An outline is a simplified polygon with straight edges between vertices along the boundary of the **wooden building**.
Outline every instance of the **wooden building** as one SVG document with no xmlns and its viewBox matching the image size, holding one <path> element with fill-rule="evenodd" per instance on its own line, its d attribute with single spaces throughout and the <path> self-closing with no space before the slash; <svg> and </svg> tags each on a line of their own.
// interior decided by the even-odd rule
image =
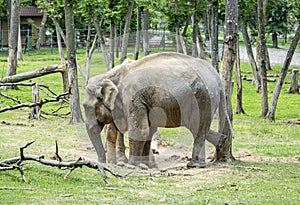
<svg viewBox="0 0 300 205">
<path fill-rule="evenodd" d="M 40 25 L 41 24 L 44 13 L 42 9 L 33 7 L 28 7 L 24 8 L 20 8 L 20 22 L 21 34 L 23 45 L 25 42 L 26 36 L 29 30 L 29 32 L 30 38 L 32 43 L 33 41 L 37 39 Z M 8 24 L 7 19 L 2 19 L 4 20 L 0 20 L 0 46 L 8 47 Z M 42 46 L 45 42 L 45 31 L 42 35 L 41 44 Z"/>
</svg>

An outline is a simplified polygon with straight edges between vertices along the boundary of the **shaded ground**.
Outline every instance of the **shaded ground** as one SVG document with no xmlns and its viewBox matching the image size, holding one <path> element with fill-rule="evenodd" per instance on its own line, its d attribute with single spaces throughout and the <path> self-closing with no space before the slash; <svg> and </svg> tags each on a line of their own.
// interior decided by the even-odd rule
<svg viewBox="0 0 300 205">
<path fill-rule="evenodd" d="M 135 175 L 138 174 L 164 175 L 185 175 L 183 176 L 196 175 L 208 172 L 214 175 L 216 172 L 220 173 L 224 173 L 224 170 L 227 169 L 230 164 L 218 164 L 216 165 L 211 163 L 209 157 L 214 151 L 212 146 L 207 142 L 207 161 L 207 167 L 204 169 L 187 169 L 186 165 L 188 161 L 191 156 L 192 149 L 184 145 L 180 144 L 169 145 L 163 142 L 159 144 L 158 149 L 159 154 L 155 154 L 155 158 L 157 166 L 157 168 L 152 169 L 148 169 L 144 167 L 129 167 L 114 166 L 112 165 L 115 170 L 122 174 L 126 174 L 130 173 Z M 258 156 L 248 150 L 241 150 L 233 152 L 233 154 L 236 159 L 241 161 L 252 162 L 269 162 L 292 163 L 300 163 L 300 156 L 290 158 L 284 157 L 277 157 Z M 95 151 L 87 136 L 82 132 L 85 130 L 80 130 L 81 134 L 81 137 L 80 141 L 81 145 L 81 149 L 76 151 L 75 155 L 79 155 L 82 157 L 92 160 L 97 160 L 96 152 Z M 126 151 L 127 153 L 129 148 L 127 148 Z M 69 156 L 73 153 L 68 153 Z M 262 171 L 260 170 L 254 170 L 257 171 Z"/>
</svg>

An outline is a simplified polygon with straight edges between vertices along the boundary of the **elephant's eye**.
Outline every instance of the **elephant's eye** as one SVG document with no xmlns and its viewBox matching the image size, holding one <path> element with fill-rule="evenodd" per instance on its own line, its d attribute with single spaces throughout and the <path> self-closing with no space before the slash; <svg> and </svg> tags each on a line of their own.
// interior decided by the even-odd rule
<svg viewBox="0 0 300 205">
<path fill-rule="evenodd" d="M 101 88 L 97 89 L 95 94 L 97 98 L 99 101 L 103 101 L 103 89 L 100 87 Z"/>
</svg>

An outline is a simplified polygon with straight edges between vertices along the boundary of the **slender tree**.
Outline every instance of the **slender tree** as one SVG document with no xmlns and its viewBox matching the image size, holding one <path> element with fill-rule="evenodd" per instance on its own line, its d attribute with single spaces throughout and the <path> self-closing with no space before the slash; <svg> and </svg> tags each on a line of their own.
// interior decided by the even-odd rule
<svg viewBox="0 0 300 205">
<path fill-rule="evenodd" d="M 240 54 L 238 42 L 239 42 L 239 37 L 237 35 L 237 42 L 236 50 L 237 48 L 236 55 L 235 73 L 236 75 L 236 109 L 235 113 L 238 114 L 245 114 L 245 112 L 243 108 L 242 93 L 242 80 L 241 76 L 240 61 Z"/>
<path fill-rule="evenodd" d="M 134 6 L 134 2 L 133 0 L 128 2 L 128 7 L 126 17 L 124 29 L 124 32 L 122 42 L 122 47 L 121 58 L 121 62 L 123 62 L 127 57 L 127 51 L 129 35 L 130 24 L 132 12 Z"/>
<path fill-rule="evenodd" d="M 247 26 L 243 18 L 241 16 L 240 23 L 241 21 L 240 26 L 245 44 L 245 46 L 249 60 L 252 69 L 253 77 L 253 82 L 255 85 L 257 89 L 257 91 L 258 93 L 261 87 L 259 71 L 255 60 L 253 52 L 251 43 L 247 29 Z"/>
<path fill-rule="evenodd" d="M 218 22 L 219 18 L 218 11 L 218 0 L 211 0 L 210 2 L 210 6 L 208 9 L 208 15 L 209 23 L 208 21 L 209 31 L 209 37 L 210 41 L 211 53 L 212 64 L 214 68 L 216 68 L 217 71 L 219 71 L 219 65 L 218 67 L 219 59 L 219 55 L 218 38 L 219 34 L 218 27 Z"/>
<path fill-rule="evenodd" d="M 139 6 L 138 5 L 136 10 L 137 14 L 137 18 L 136 33 L 135 51 L 134 52 L 134 60 L 137 60 L 139 56 L 140 43 L 141 29 L 141 10 Z"/>
<path fill-rule="evenodd" d="M 263 8 L 263 1 L 265 0 L 257 0 L 258 25 L 258 29 L 257 50 L 257 56 L 258 66 L 260 71 L 261 77 L 261 89 L 262 93 L 261 108 L 261 114 L 259 114 L 263 117 L 265 117 L 268 111 L 268 97 L 267 80 L 267 76 L 266 57 L 265 53 L 266 55 L 265 25 L 265 21 Z"/>
<path fill-rule="evenodd" d="M 148 31 L 149 29 L 149 9 L 147 7 L 143 6 L 142 8 L 141 6 L 142 20 L 142 25 L 143 41 L 143 48 L 144 56 L 146 56 L 150 54 L 149 39 Z"/>
<path fill-rule="evenodd" d="M 43 17 L 39 28 L 38 37 L 36 44 L 36 49 L 39 50 L 40 50 L 41 44 L 42 36 L 45 30 L 45 25 L 47 20 L 47 16 L 48 16 L 46 9 L 43 13 Z"/>
<path fill-rule="evenodd" d="M 11 76 L 16 74 L 17 68 L 17 53 L 18 37 L 19 33 L 20 17 L 19 19 L 20 13 L 20 0 L 12 0 L 11 3 L 11 8 L 10 15 L 11 13 L 10 20 L 10 24 L 8 44 L 9 44 L 9 50 L 8 65 L 7 76 Z"/>
<path fill-rule="evenodd" d="M 95 27 L 99 38 L 100 44 L 100 45 L 102 52 L 106 65 L 106 66 L 109 71 L 110 63 L 110 57 L 107 53 L 107 48 L 106 50 L 104 35 L 102 30 L 103 20 L 104 22 L 104 18 L 103 15 L 100 21 L 99 20 L 97 16 L 96 16 L 94 20 Z"/>
<path fill-rule="evenodd" d="M 76 58 L 75 43 L 75 30 L 73 5 L 74 1 L 70 0 L 65 0 L 64 4 L 65 14 L 66 35 L 67 45 L 68 65 L 67 65 L 69 81 L 69 86 L 71 90 L 71 95 L 70 104 L 71 112 L 72 116 L 71 121 L 73 123 L 83 122 L 82 114 L 81 112 L 80 105 L 79 92 L 77 74 Z"/>
<path fill-rule="evenodd" d="M 234 64 L 236 57 L 237 36 L 238 12 L 238 0 L 226 0 L 225 17 L 225 27 L 223 51 L 224 53 L 221 65 L 220 72 L 222 83 L 224 87 L 227 101 L 227 111 L 231 122 L 233 117 L 232 108 L 232 104 L 231 99 L 233 83 L 232 82 L 232 76 Z M 228 136 L 232 137 L 228 124 L 227 122 L 224 129 L 222 132 Z M 231 148 L 229 153 L 220 160 L 227 160 L 233 158 Z M 231 146 L 231 139 L 230 141 L 230 148 Z"/>
<path fill-rule="evenodd" d="M 266 116 L 267 118 L 271 120 L 275 120 L 275 114 L 278 100 L 281 90 L 285 78 L 290 64 L 294 53 L 300 38 L 300 25 L 299 25 L 296 32 L 289 49 L 286 56 L 281 73 L 278 80 L 270 102 L 270 107 Z"/>
<path fill-rule="evenodd" d="M 255 19 L 256 17 L 256 12 L 254 12 L 257 6 L 256 4 L 256 0 L 250 0 L 252 1 L 246 0 L 240 0 L 239 3 L 239 23 L 240 29 L 242 33 L 250 65 L 251 65 L 253 75 L 253 79 L 252 83 L 255 84 L 256 88 L 257 88 L 257 92 L 259 92 L 261 87 L 259 71 L 254 56 L 252 48 L 252 43 L 249 36 L 248 29 L 250 27 L 256 27 L 256 23 L 257 23 Z"/>
<path fill-rule="evenodd" d="M 17 61 L 21 61 L 23 60 L 22 47 L 22 43 L 21 30 L 20 25 L 19 23 L 18 35 L 18 39 L 17 54 Z"/>
</svg>

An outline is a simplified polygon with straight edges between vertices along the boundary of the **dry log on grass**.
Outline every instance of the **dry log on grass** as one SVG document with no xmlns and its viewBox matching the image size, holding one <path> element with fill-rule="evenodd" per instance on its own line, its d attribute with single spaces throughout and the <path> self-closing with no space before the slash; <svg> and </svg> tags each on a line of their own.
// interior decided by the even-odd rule
<svg viewBox="0 0 300 205">
<path fill-rule="evenodd" d="M 295 124 L 300 125 L 300 118 L 297 118 L 293 119 L 284 119 L 278 120 L 276 121 L 282 123 Z"/>
<path fill-rule="evenodd" d="M 89 168 L 94 169 L 100 172 L 104 181 L 108 184 L 110 184 L 110 182 L 105 172 L 106 171 L 107 171 L 116 177 L 122 177 L 111 169 L 102 165 L 101 163 L 97 162 L 90 161 L 79 158 L 77 160 L 63 161 L 61 157 L 59 156 L 58 151 L 58 145 L 56 141 L 56 149 L 55 156 L 50 159 L 45 159 L 44 156 L 32 155 L 24 155 L 24 149 L 26 148 L 35 142 L 36 141 L 33 141 L 28 143 L 24 146 L 20 148 L 20 156 L 18 157 L 7 159 L 0 162 L 0 171 L 6 171 L 13 170 L 17 169 L 21 174 L 22 178 L 25 183 L 28 183 L 21 165 L 25 161 L 34 161 L 47 166 L 57 167 L 61 169 L 65 168 L 69 169 L 64 178 L 64 179 L 73 171 L 77 168 L 81 168 L 85 166 Z"/>
<path fill-rule="evenodd" d="M 43 68 L 27 72 L 22 73 L 15 75 L 6 77 L 2 79 L 0 79 L 0 83 L 14 83 L 23 81 L 39 77 L 41 76 L 50 74 L 58 72 L 62 73 L 66 71 L 66 69 L 65 65 L 59 65 L 55 64 L 55 65 L 48 66 Z"/>
<path fill-rule="evenodd" d="M 246 76 L 242 76 L 242 79 L 247 81 L 251 81 L 251 82 L 255 79 L 251 78 L 247 78 Z M 267 81 L 270 82 L 276 82 L 276 79 L 274 78 L 268 78 Z"/>
</svg>

